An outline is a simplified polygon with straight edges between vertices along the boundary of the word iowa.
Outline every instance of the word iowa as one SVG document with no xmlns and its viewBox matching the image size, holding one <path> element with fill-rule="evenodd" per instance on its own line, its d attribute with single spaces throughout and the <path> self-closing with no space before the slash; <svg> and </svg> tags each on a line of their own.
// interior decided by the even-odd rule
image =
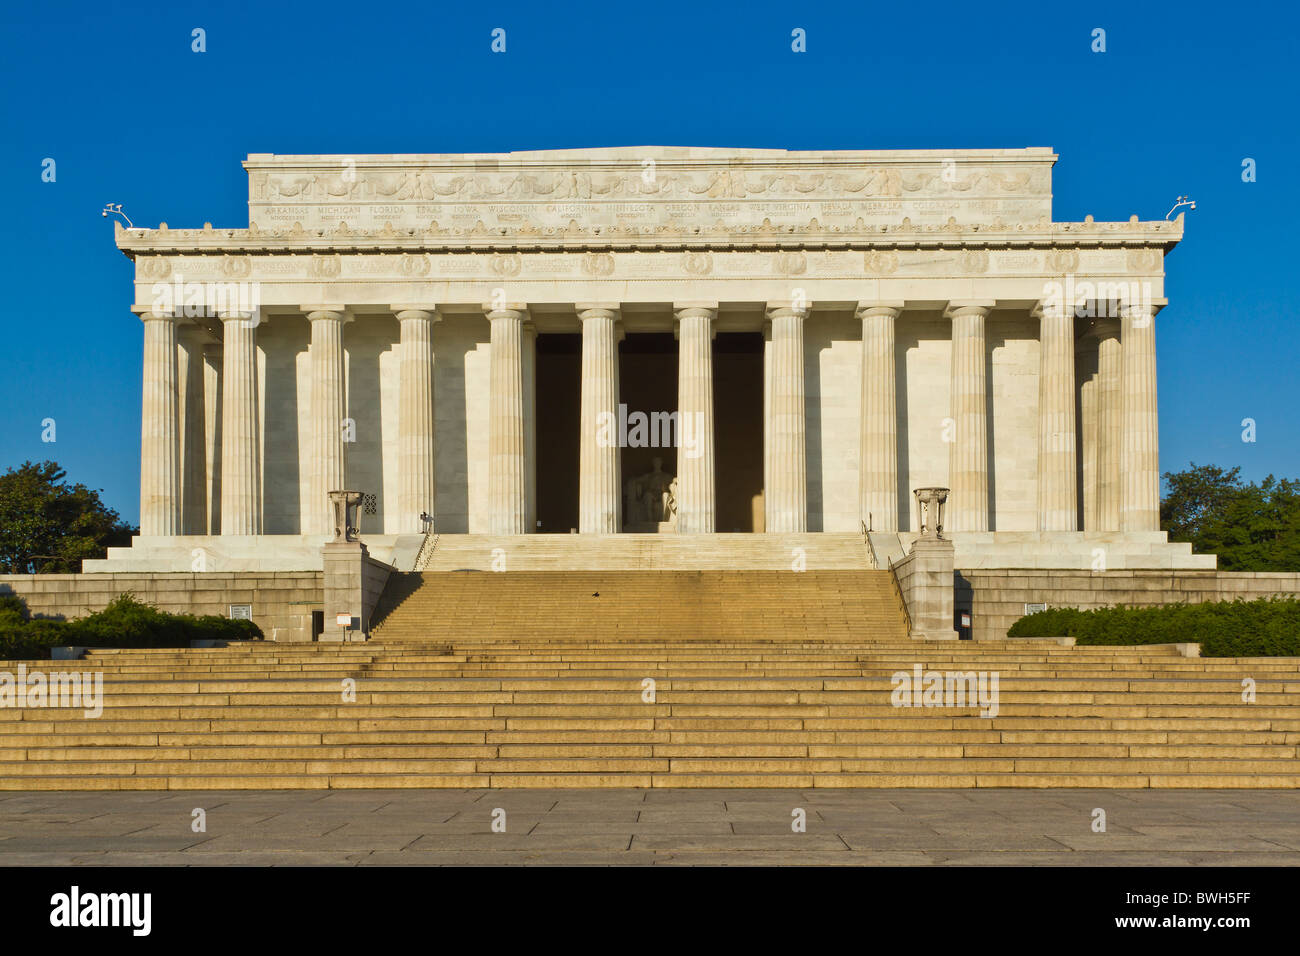
<svg viewBox="0 0 1300 956">
<path fill-rule="evenodd" d="M 73 885 L 68 893 L 56 893 L 51 898 L 50 924 L 55 927 L 131 927 L 134 937 L 148 936 L 151 931 L 151 893 L 82 893 L 77 885 Z"/>
</svg>

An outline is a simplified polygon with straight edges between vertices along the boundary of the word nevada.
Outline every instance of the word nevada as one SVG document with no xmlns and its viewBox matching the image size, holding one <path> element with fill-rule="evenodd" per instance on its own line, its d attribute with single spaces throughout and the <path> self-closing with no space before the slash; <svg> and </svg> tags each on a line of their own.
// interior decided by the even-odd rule
<svg viewBox="0 0 1300 956">
<path fill-rule="evenodd" d="M 701 443 L 705 428 L 704 412 L 682 415 L 677 412 L 629 412 L 626 403 L 619 403 L 617 417 L 612 412 L 604 411 L 596 415 L 597 443 L 599 447 L 641 448 L 646 447 L 661 448 L 680 447 L 687 458 L 694 460 L 703 454 Z"/>
<path fill-rule="evenodd" d="M 85 718 L 99 718 L 103 711 L 103 672 L 77 673 L 57 672 L 48 674 L 38 671 L 28 672 L 25 664 L 19 664 L 17 675 L 7 671 L 0 671 L 0 708 L 82 708 Z"/>
<path fill-rule="evenodd" d="M 999 709 L 999 672 L 973 671 L 924 671 L 922 664 L 916 664 L 910 673 L 906 671 L 895 672 L 890 679 L 894 688 L 891 694 L 891 704 L 895 707 L 927 707 L 942 708 L 979 706 L 981 717 L 990 718 L 996 717 Z"/>
<path fill-rule="evenodd" d="M 55 893 L 50 900 L 51 906 L 50 925 L 56 927 L 131 927 L 135 937 L 148 936 L 151 931 L 151 893 L 82 893 L 77 885 L 73 885 L 68 893 Z"/>
</svg>

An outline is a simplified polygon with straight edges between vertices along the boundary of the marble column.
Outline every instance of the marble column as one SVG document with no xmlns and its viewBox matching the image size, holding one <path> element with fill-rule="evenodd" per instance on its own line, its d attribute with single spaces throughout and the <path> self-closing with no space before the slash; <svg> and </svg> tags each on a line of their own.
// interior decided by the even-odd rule
<svg viewBox="0 0 1300 956">
<path fill-rule="evenodd" d="M 621 453 L 618 425 L 619 384 L 619 342 L 622 336 L 619 309 L 613 306 L 580 306 L 577 313 L 582 326 L 579 504 L 579 533 L 618 533 L 621 529 Z"/>
<path fill-rule="evenodd" d="M 180 436 L 177 348 L 177 317 L 170 313 L 146 312 L 141 315 L 144 329 L 140 501 L 140 535 L 145 536 L 173 536 L 182 534 Z"/>
<path fill-rule="evenodd" d="M 862 331 L 860 424 L 860 517 L 863 524 L 872 531 L 894 532 L 898 530 L 899 501 L 897 444 L 898 436 L 895 354 L 895 325 L 904 303 L 860 302 L 857 309 Z"/>
<path fill-rule="evenodd" d="M 180 408 L 180 434 L 182 521 L 183 534 L 204 535 L 208 532 L 207 467 L 204 349 L 208 335 L 204 329 L 191 325 L 180 330 L 177 355 Z"/>
<path fill-rule="evenodd" d="M 260 321 L 260 313 L 227 312 L 222 314 L 223 342 L 221 450 L 221 535 L 254 535 L 262 532 L 262 470 L 259 415 L 256 328 Z"/>
<path fill-rule="evenodd" d="M 1039 396 L 1038 531 L 1077 531 L 1078 517 L 1074 353 L 1074 309 L 1049 300 L 1039 309 L 1040 325 Z"/>
<path fill-rule="evenodd" d="M 1138 532 L 1159 530 L 1159 482 L 1157 392 L 1154 317 L 1159 306 L 1148 302 L 1121 306 L 1121 420 L 1119 530 Z"/>
<path fill-rule="evenodd" d="M 489 534 L 514 535 L 528 533 L 527 514 L 528 479 L 524 389 L 523 326 L 527 313 L 521 308 L 487 309 L 490 324 L 488 489 L 489 495 Z"/>
<path fill-rule="evenodd" d="M 203 352 L 204 404 L 204 437 L 206 464 L 206 489 L 207 511 L 206 534 L 218 534 L 221 527 L 221 425 L 223 350 L 221 343 L 206 345 Z"/>
<path fill-rule="evenodd" d="M 682 533 L 713 533 L 716 529 L 716 475 L 715 471 L 713 370 L 712 347 L 717 309 L 711 306 L 683 306 L 675 312 L 679 345 L 678 372 L 678 423 L 679 445 L 677 459 L 678 485 L 677 532 Z"/>
<path fill-rule="evenodd" d="M 994 302 L 950 302 L 947 313 L 952 322 L 950 395 L 951 413 L 955 426 L 950 452 L 950 488 L 945 526 L 946 530 L 981 532 L 989 530 L 989 473 L 987 430 L 986 321 Z"/>
<path fill-rule="evenodd" d="M 420 514 L 436 515 L 434 354 L 433 329 L 440 316 L 435 309 L 395 307 L 392 308 L 400 325 L 399 366 L 398 478 L 397 520 L 399 533 L 421 533 L 424 527 Z"/>
<path fill-rule="evenodd" d="M 314 535 L 331 535 L 334 527 L 333 509 L 330 504 L 329 493 L 346 489 L 344 423 L 346 416 L 346 390 L 344 364 L 343 327 L 349 317 L 340 309 L 306 309 L 311 326 L 311 407 L 312 439 L 310 507 L 303 532 Z"/>
<path fill-rule="evenodd" d="M 768 386 L 768 424 L 769 439 L 765 444 L 768 460 L 767 474 L 770 485 L 765 491 L 766 511 L 766 531 L 774 533 L 803 532 L 807 531 L 807 488 L 804 353 L 804 321 L 807 310 L 787 307 L 768 308 L 768 319 L 771 324 L 771 374 Z"/>
<path fill-rule="evenodd" d="M 526 529 L 529 534 L 537 531 L 537 464 L 536 441 L 536 355 L 537 331 L 533 321 L 525 320 L 522 329 L 522 352 L 524 427 L 526 471 Z"/>
<path fill-rule="evenodd" d="M 1097 531 L 1117 531 L 1119 526 L 1121 418 L 1120 398 L 1121 390 L 1121 347 L 1118 322 L 1112 319 L 1099 319 L 1098 325 L 1097 428 L 1097 460 L 1096 491 Z"/>
</svg>

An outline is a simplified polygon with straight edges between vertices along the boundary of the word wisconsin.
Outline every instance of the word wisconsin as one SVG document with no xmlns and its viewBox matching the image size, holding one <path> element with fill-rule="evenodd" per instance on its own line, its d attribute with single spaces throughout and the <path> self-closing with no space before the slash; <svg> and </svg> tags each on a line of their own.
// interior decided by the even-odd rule
<svg viewBox="0 0 1300 956">
<path fill-rule="evenodd" d="M 894 707 L 962 707 L 977 706 L 981 708 L 980 717 L 996 718 L 999 708 L 999 672 L 971 671 L 924 671 L 922 664 L 916 664 L 910 673 L 906 671 L 895 672 L 891 677 L 892 684 L 891 703 Z"/>
<path fill-rule="evenodd" d="M 134 937 L 147 936 L 151 933 L 151 893 L 81 893 L 78 886 L 73 885 L 68 893 L 56 893 L 50 898 L 51 907 L 50 924 L 55 927 L 132 927 Z"/>
<path fill-rule="evenodd" d="M 25 664 L 19 663 L 17 675 L 7 671 L 0 671 L 0 708 L 71 708 L 82 707 L 85 718 L 99 718 L 103 711 L 103 672 L 77 673 L 57 672 L 46 674 L 40 671 L 28 672 Z"/>
</svg>

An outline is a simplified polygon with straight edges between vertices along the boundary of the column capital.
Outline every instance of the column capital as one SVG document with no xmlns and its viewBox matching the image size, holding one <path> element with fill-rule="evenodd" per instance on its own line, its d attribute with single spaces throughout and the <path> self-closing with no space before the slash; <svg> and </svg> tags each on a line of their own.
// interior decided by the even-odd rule
<svg viewBox="0 0 1300 956">
<path fill-rule="evenodd" d="M 1154 318 L 1168 303 L 1168 298 L 1148 298 L 1135 301 L 1120 301 L 1118 308 L 1118 314 L 1121 319 L 1125 318 L 1143 316 Z"/>
<path fill-rule="evenodd" d="M 158 310 L 148 307 L 133 307 L 133 310 L 142 322 L 153 321 L 169 321 L 178 323 L 185 317 L 177 311 L 166 311 Z"/>
<path fill-rule="evenodd" d="M 1076 305 L 1068 304 L 1059 296 L 1047 296 L 1037 302 L 1031 310 L 1031 317 L 1041 320 L 1045 318 L 1058 318 L 1066 316 L 1074 317 Z"/>
<path fill-rule="evenodd" d="M 581 321 L 598 318 L 611 318 L 617 321 L 621 321 L 621 303 L 607 303 L 575 303 L 575 312 Z"/>
<path fill-rule="evenodd" d="M 811 310 L 811 303 L 806 303 L 799 305 L 791 305 L 767 303 L 765 313 L 768 322 L 779 318 L 794 318 L 805 319 Z"/>
<path fill-rule="evenodd" d="M 255 329 L 262 321 L 261 309 L 253 311 L 233 310 L 221 310 L 217 312 L 217 317 L 224 325 L 233 323 Z"/>
<path fill-rule="evenodd" d="M 489 321 L 504 320 L 510 320 L 525 321 L 529 319 L 529 313 L 526 307 L 493 308 L 489 306 L 484 306 L 484 312 L 486 317 Z"/>
<path fill-rule="evenodd" d="M 388 308 L 400 322 L 405 320 L 428 321 L 435 323 L 441 320 L 442 315 L 436 306 L 416 305 L 390 304 Z"/>
<path fill-rule="evenodd" d="M 300 309 L 310 321 L 335 321 L 345 323 L 353 320 L 353 316 L 347 309 L 336 306 L 299 306 Z"/>
<path fill-rule="evenodd" d="M 945 309 L 944 314 L 945 318 L 951 319 L 958 316 L 967 315 L 974 315 L 985 317 L 996 307 L 996 302 L 992 300 L 951 300 Z"/>
<path fill-rule="evenodd" d="M 681 322 L 685 319 L 705 319 L 708 323 L 709 339 L 715 339 L 717 334 L 715 323 L 718 311 L 715 304 L 710 305 L 690 304 L 675 304 L 673 332 L 676 339 L 680 339 L 680 330 Z"/>
<path fill-rule="evenodd" d="M 863 300 L 858 302 L 855 308 L 855 313 L 859 319 L 864 318 L 880 316 L 897 319 L 905 307 L 905 303 L 900 300 L 889 301 L 875 300 Z"/>
</svg>

